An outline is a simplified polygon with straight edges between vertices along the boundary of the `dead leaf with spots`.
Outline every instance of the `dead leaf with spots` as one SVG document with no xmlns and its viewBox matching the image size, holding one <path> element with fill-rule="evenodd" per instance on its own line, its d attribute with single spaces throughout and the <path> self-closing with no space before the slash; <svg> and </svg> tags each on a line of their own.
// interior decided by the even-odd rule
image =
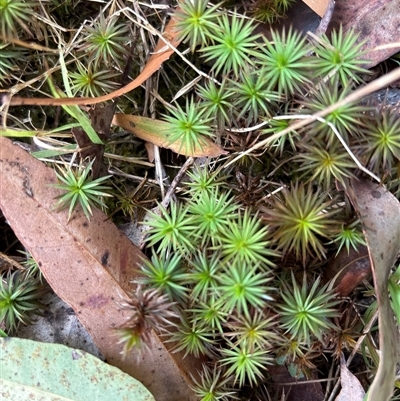
<svg viewBox="0 0 400 401">
<path fill-rule="evenodd" d="M 394 388 L 399 339 L 393 312 L 390 305 L 388 289 L 388 280 L 390 272 L 396 260 L 400 247 L 400 204 L 396 197 L 382 186 L 360 178 L 361 179 L 352 179 L 346 189 L 348 195 L 361 220 L 370 258 L 375 290 L 379 311 L 379 332 L 380 360 L 378 369 L 373 382 L 368 392 L 367 401 L 386 401 L 391 398 Z"/>
<path fill-rule="evenodd" d="M 194 400 L 194 395 L 189 386 L 189 373 L 196 374 L 196 370 L 201 368 L 199 361 L 189 355 L 182 361 L 182 353 L 171 354 L 154 332 L 151 333 L 152 349 L 143 355 L 143 363 L 138 362 L 133 352 L 128 354 L 124 360 L 121 355 L 122 347 L 113 329 L 123 325 L 128 314 L 118 304 L 127 298 L 132 289 L 131 280 L 137 276 L 137 269 L 144 256 L 140 250 L 133 245 L 101 211 L 94 209 L 92 218 L 89 222 L 81 211 L 74 212 L 68 224 L 68 211 L 58 213 L 54 211 L 54 198 L 61 193 L 51 185 L 57 182 L 55 172 L 14 144 L 7 138 L 0 137 L 0 207 L 5 217 L 17 236 L 38 263 L 41 270 L 55 293 L 71 306 L 108 362 L 141 381 L 153 394 L 158 401 Z"/>
</svg>

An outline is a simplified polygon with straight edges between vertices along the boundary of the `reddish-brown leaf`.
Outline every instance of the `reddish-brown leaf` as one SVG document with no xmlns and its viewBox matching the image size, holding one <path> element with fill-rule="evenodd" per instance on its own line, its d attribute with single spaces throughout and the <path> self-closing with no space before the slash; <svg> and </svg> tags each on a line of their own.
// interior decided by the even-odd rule
<svg viewBox="0 0 400 401">
<path fill-rule="evenodd" d="M 357 251 L 351 248 L 349 252 L 344 247 L 336 257 L 331 260 L 324 272 L 324 280 L 327 281 L 336 277 L 335 282 L 335 292 L 342 297 L 348 296 L 363 280 L 371 275 L 371 266 L 368 253 L 368 249 L 364 246 L 360 246 Z"/>
<path fill-rule="evenodd" d="M 113 99 L 131 91 L 139 86 L 151 76 L 160 68 L 164 61 L 168 60 L 175 51 L 164 42 L 167 41 L 175 48 L 179 45 L 180 41 L 177 39 L 178 33 L 174 28 L 175 22 L 173 18 L 170 19 L 163 34 L 165 41 L 161 39 L 159 40 L 157 45 L 142 71 L 137 77 L 128 84 L 111 93 L 94 98 L 60 98 L 56 99 L 52 98 L 24 98 L 14 96 L 10 101 L 10 105 L 58 105 L 97 104 Z"/>
</svg>

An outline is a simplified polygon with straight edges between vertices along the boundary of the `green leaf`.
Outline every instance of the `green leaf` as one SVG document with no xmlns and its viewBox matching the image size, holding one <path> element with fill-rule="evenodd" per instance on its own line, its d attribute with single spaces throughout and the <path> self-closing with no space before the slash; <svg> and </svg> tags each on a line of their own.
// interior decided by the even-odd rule
<svg viewBox="0 0 400 401">
<path fill-rule="evenodd" d="M 399 265 L 395 273 L 390 277 L 389 282 L 389 290 L 391 297 L 391 303 L 393 311 L 394 311 L 397 318 L 398 323 L 400 323 L 400 286 L 398 282 L 399 278 L 398 276 L 400 272 L 400 265 Z"/>
<path fill-rule="evenodd" d="M 118 400 L 155 401 L 154 397 L 141 383 L 118 369 L 103 362 L 88 353 L 61 345 L 35 342 L 31 340 L 14 338 L 0 338 L 0 363 L 1 367 L 0 374 L 0 397 L 2 401 L 19 401 L 30 399 L 50 400 L 101 401 Z"/>
<path fill-rule="evenodd" d="M 63 105 L 64 110 L 79 122 L 83 129 L 86 133 L 92 142 L 96 144 L 104 144 L 100 138 L 92 126 L 90 120 L 82 110 L 77 105 L 67 106 Z M 60 51 L 60 61 L 64 84 L 66 88 L 67 93 L 71 98 L 73 95 L 69 84 L 68 77 L 68 72 L 66 68 L 64 60 Z M 55 98 L 65 97 L 65 95 L 60 89 L 55 87 L 53 80 L 49 75 L 48 80 L 49 87 L 52 93 Z"/>
<path fill-rule="evenodd" d="M 50 131 L 27 130 L 15 129 L 10 128 L 6 127 L 4 128 L 0 128 L 0 136 L 9 137 L 16 137 L 20 138 L 25 137 L 34 137 L 43 135 L 44 136 L 48 136 L 53 133 L 56 133 L 61 131 L 68 130 L 75 127 L 80 127 L 80 124 L 74 123 L 70 123 L 72 124 L 67 124 L 56 128 Z"/>
<path fill-rule="evenodd" d="M 78 148 L 76 144 L 68 144 L 70 145 L 65 145 L 64 147 L 57 149 L 46 149 L 34 152 L 31 153 L 32 156 L 38 159 L 44 159 L 67 154 L 76 152 Z"/>
<path fill-rule="evenodd" d="M 206 109 L 198 107 L 195 103 L 192 98 L 190 102 L 186 98 L 186 108 L 182 109 L 178 104 L 175 108 L 168 107 L 169 115 L 164 116 L 165 119 L 170 125 L 166 132 L 166 134 L 171 144 L 180 140 L 181 144 L 178 150 L 178 153 L 192 154 L 198 148 L 203 149 L 204 145 L 207 145 L 206 138 L 214 136 L 210 122 L 213 118 L 205 115 Z"/>
<path fill-rule="evenodd" d="M 0 128 L 0 136 L 7 137 L 14 137 L 19 138 L 28 137 L 32 137 L 37 136 L 39 132 L 38 131 L 30 130 L 19 130 L 8 128 Z"/>
</svg>

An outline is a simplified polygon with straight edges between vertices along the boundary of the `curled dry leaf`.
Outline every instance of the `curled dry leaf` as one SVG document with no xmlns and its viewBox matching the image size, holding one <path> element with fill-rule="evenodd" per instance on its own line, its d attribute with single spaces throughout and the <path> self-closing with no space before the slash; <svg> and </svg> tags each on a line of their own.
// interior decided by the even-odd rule
<svg viewBox="0 0 400 401">
<path fill-rule="evenodd" d="M 51 185 L 56 183 L 56 173 L 6 138 L 0 138 L 0 208 L 17 236 L 38 263 L 40 268 L 53 290 L 73 308 L 78 318 L 88 331 L 109 364 L 117 367 L 139 380 L 151 391 L 156 399 L 166 401 L 193 400 L 194 395 L 189 386 L 189 373 L 196 374 L 196 369 L 200 370 L 201 362 L 189 356 L 182 360 L 182 354 L 171 354 L 154 332 L 151 333 L 152 347 L 150 351 L 144 353 L 142 361 L 138 361 L 133 352 L 128 354 L 124 360 L 121 355 L 122 347 L 113 329 L 123 325 L 127 318 L 127 311 L 121 310 L 120 302 L 128 299 L 128 294 L 132 289 L 131 281 L 137 273 L 137 267 L 144 257 L 141 251 L 133 245 L 101 211 L 94 209 L 92 219 L 88 222 L 81 210 L 75 211 L 67 225 L 68 211 L 58 213 L 54 211 L 54 199 L 60 192 Z"/>
<path fill-rule="evenodd" d="M 159 120 L 154 120 L 149 118 L 138 116 L 129 115 L 121 113 L 118 113 L 114 115 L 113 124 L 133 133 L 138 137 L 157 146 L 170 149 L 175 152 L 185 156 L 200 157 L 206 156 L 215 157 L 228 153 L 216 144 L 207 138 L 202 139 L 202 147 L 196 146 L 193 153 L 187 152 L 180 139 L 171 143 L 166 133 L 171 123 Z"/>
<path fill-rule="evenodd" d="M 357 250 L 351 248 L 349 252 L 344 248 L 342 248 L 338 255 L 330 261 L 324 273 L 324 281 L 326 282 L 334 278 L 335 278 L 335 292 L 341 297 L 345 297 L 349 295 L 363 280 L 371 275 L 371 264 L 369 258 L 367 246 L 359 246 Z"/>
<path fill-rule="evenodd" d="M 347 193 L 361 220 L 371 262 L 374 284 L 379 310 L 379 329 L 380 361 L 376 375 L 367 395 L 367 401 L 386 401 L 391 398 L 394 388 L 399 338 L 392 309 L 390 305 L 388 290 L 388 280 L 390 272 L 396 260 L 400 247 L 400 203 L 394 196 L 382 186 L 363 179 L 352 179 L 346 189 Z"/>
<path fill-rule="evenodd" d="M 81 98 L 77 97 L 71 98 L 26 98 L 14 96 L 9 100 L 9 106 L 24 105 L 68 105 L 91 104 L 98 104 L 113 99 L 129 92 L 138 87 L 157 71 L 161 66 L 174 52 L 173 47 L 176 48 L 181 41 L 177 39 L 178 34 L 174 28 L 175 23 L 174 18 L 171 18 L 163 33 L 163 39 L 160 38 L 155 49 L 140 74 L 128 84 L 108 94 L 93 98 Z M 168 42 L 171 46 L 167 45 Z"/>
</svg>

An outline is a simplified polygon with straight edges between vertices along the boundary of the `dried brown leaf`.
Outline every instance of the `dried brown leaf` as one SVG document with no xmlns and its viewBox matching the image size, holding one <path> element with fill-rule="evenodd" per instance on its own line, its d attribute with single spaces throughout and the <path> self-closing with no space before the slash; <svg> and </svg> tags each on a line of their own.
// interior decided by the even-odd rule
<svg viewBox="0 0 400 401">
<path fill-rule="evenodd" d="M 139 249 L 134 246 L 101 211 L 95 209 L 91 221 L 87 220 L 81 211 L 74 212 L 68 224 L 68 211 L 57 213 L 53 210 L 54 198 L 60 191 L 51 185 L 57 183 L 54 171 L 32 157 L 21 148 L 6 138 L 0 138 L 0 208 L 19 239 L 34 257 L 47 280 L 55 292 L 73 308 L 80 321 L 90 333 L 94 341 L 109 363 L 138 379 L 151 391 L 157 400 L 172 401 L 193 399 L 193 393 L 188 384 L 189 371 L 194 374 L 198 361 L 188 356 L 182 363 L 182 354 L 170 354 L 158 337 L 152 332 L 152 350 L 144 354 L 140 363 L 131 352 L 124 360 L 121 356 L 122 346 L 117 344 L 118 339 L 113 328 L 123 325 L 127 317 L 126 312 L 121 309 L 118 303 L 127 298 L 132 285 L 130 281 L 137 275 L 137 267 L 144 256 Z"/>
</svg>

